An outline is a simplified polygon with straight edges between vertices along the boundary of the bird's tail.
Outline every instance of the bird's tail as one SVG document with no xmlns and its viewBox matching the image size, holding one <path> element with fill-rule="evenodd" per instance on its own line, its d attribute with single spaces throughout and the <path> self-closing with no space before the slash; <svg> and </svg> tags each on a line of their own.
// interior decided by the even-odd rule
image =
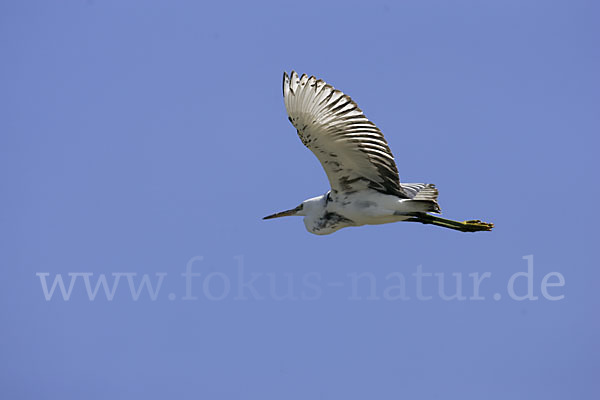
<svg viewBox="0 0 600 400">
<path fill-rule="evenodd" d="M 403 191 L 408 195 L 410 199 L 409 203 L 413 207 L 414 211 L 440 213 L 441 210 L 437 202 L 438 192 L 434 184 L 416 183 L 403 183 L 402 186 Z"/>
<path fill-rule="evenodd" d="M 494 223 L 488 223 L 477 220 L 470 220 L 462 222 L 443 218 L 423 213 L 406 220 L 412 222 L 419 222 L 425 224 L 431 224 L 447 228 L 464 232 L 491 231 L 494 226 Z"/>
<path fill-rule="evenodd" d="M 409 200 L 406 200 L 406 205 L 404 206 L 415 212 L 423 212 L 425 213 L 430 212 L 437 213 L 441 213 L 441 210 L 436 200 L 418 200 L 413 199 Z"/>
</svg>

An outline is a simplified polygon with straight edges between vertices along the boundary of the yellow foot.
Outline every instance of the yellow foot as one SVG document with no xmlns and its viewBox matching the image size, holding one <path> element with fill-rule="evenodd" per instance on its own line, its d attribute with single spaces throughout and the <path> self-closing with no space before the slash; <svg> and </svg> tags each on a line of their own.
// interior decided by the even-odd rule
<svg viewBox="0 0 600 400">
<path fill-rule="evenodd" d="M 494 224 L 493 223 L 489 223 L 483 222 L 479 220 L 469 220 L 463 222 L 464 226 L 467 231 L 475 232 L 476 231 L 491 231 L 494 226 Z"/>
</svg>

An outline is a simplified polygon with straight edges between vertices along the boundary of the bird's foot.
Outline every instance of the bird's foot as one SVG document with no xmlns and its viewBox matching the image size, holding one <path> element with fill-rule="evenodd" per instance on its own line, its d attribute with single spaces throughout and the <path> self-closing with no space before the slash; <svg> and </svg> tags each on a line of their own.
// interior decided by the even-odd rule
<svg viewBox="0 0 600 400">
<path fill-rule="evenodd" d="M 471 232 L 480 231 L 491 231 L 494 226 L 494 224 L 493 223 L 489 223 L 483 222 L 479 220 L 469 220 L 462 222 L 462 223 L 465 229 L 465 231 Z"/>
</svg>

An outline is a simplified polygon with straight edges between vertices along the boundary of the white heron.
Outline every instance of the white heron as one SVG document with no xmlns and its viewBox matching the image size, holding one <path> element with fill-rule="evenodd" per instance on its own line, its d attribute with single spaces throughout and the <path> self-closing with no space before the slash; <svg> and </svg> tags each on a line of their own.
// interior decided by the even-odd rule
<svg viewBox="0 0 600 400">
<path fill-rule="evenodd" d="M 461 222 L 442 218 L 428 213 L 441 213 L 437 201 L 438 191 L 433 184 L 417 183 L 401 184 L 394 158 L 382 133 L 364 114 L 351 98 L 320 79 L 304 74 L 300 77 L 293 70 L 289 76 L 285 71 L 283 78 L 283 96 L 290 122 L 294 125 L 303 144 L 311 150 L 319 160 L 327 175 L 331 188 L 326 194 L 303 201 L 298 207 L 263 217 L 269 219 L 287 216 L 304 216 L 304 224 L 310 233 L 321 235 L 330 234 L 344 227 L 381 224 L 402 221 L 417 222 L 436 225 L 465 232 L 490 231 L 494 224 L 473 220 Z"/>
</svg>

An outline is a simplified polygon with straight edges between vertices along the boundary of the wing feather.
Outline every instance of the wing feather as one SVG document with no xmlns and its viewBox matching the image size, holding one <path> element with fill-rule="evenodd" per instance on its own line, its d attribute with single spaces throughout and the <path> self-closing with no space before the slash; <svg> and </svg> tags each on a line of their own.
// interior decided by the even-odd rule
<svg viewBox="0 0 600 400">
<path fill-rule="evenodd" d="M 370 188 L 383 193 L 405 198 L 411 197 L 400 184 L 397 168 L 392 153 L 383 135 L 376 125 L 369 121 L 354 101 L 348 96 L 317 78 L 304 74 L 300 76 L 293 70 L 290 75 L 284 72 L 283 85 L 284 101 L 290 121 L 297 130 L 301 140 L 319 159 L 328 177 L 332 190 L 340 192 L 351 192 Z"/>
</svg>

